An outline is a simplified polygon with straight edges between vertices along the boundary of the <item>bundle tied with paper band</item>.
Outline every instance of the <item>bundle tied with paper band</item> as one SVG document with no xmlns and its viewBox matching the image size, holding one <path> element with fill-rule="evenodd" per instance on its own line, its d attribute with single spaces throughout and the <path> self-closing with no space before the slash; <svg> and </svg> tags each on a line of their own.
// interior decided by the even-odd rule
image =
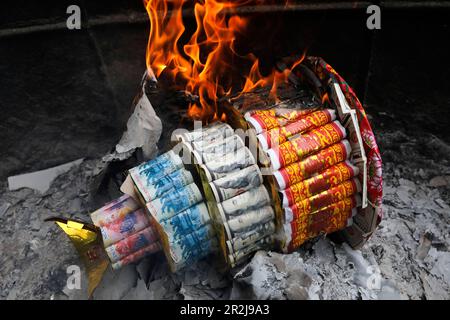
<svg viewBox="0 0 450 320">
<path fill-rule="evenodd" d="M 165 253 L 172 271 L 176 271 L 190 263 L 194 262 L 217 250 L 217 242 L 214 229 L 211 224 L 208 209 L 203 201 L 203 197 L 190 172 L 186 170 L 179 155 L 172 150 L 154 159 L 129 170 L 130 175 L 141 200 L 150 216 L 154 219 L 155 227 L 159 234 L 162 247 Z"/>
<path fill-rule="evenodd" d="M 205 193 L 210 195 L 208 203 L 211 207 L 211 211 L 217 211 L 216 222 L 222 227 L 225 244 L 222 249 L 230 266 L 234 266 L 248 259 L 253 252 L 262 249 L 272 249 L 275 241 L 275 216 L 268 193 L 263 183 L 261 172 L 250 150 L 245 146 L 244 142 L 233 130 L 228 124 L 219 122 L 200 130 L 185 133 L 177 136 L 192 154 L 194 160 L 202 174 L 203 184 L 210 192 Z"/>
<path fill-rule="evenodd" d="M 161 249 L 157 234 L 147 214 L 134 199 L 127 195 L 123 196 L 106 204 L 106 205 L 92 213 L 91 218 L 95 226 L 99 227 L 106 252 L 112 264 L 112 269 L 118 269 L 128 264 L 139 261 L 142 258 L 158 251 Z"/>
<path fill-rule="evenodd" d="M 260 146 L 267 154 L 270 159 L 271 168 L 280 194 L 284 213 L 284 233 L 285 241 L 283 247 L 285 251 L 291 251 L 298 247 L 307 240 L 321 234 L 327 234 L 344 228 L 351 224 L 351 219 L 361 201 L 358 194 L 361 190 L 361 186 L 357 176 L 360 170 L 349 161 L 351 149 L 350 143 L 346 139 L 346 130 L 336 118 L 335 110 L 329 109 L 306 109 L 302 110 L 273 108 L 266 110 L 256 110 L 245 113 L 245 120 L 255 129 Z"/>
</svg>

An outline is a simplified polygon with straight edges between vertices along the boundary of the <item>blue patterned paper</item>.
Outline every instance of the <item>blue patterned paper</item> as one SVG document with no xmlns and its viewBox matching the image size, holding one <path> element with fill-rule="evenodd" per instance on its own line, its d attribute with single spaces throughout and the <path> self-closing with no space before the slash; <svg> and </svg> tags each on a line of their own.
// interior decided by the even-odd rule
<svg viewBox="0 0 450 320">
<path fill-rule="evenodd" d="M 201 200 L 201 195 L 199 196 L 192 191 L 197 188 L 191 185 L 185 187 L 166 194 L 164 197 L 157 199 L 161 204 L 161 210 L 157 213 L 161 217 L 160 221 L 167 219 L 197 203 Z M 198 188 L 195 192 L 199 192 Z"/>
<path fill-rule="evenodd" d="M 177 239 L 198 229 L 202 226 L 201 213 L 199 209 L 199 205 L 190 208 L 176 215 L 169 219 L 165 221 L 166 228 L 169 228 L 173 230 L 174 237 Z"/>
<path fill-rule="evenodd" d="M 142 164 L 137 167 L 138 172 L 141 172 L 145 170 L 150 169 L 153 167 L 158 166 L 166 162 L 170 162 L 170 159 L 171 161 L 173 151 L 169 151 L 153 159 Z"/>
<path fill-rule="evenodd" d="M 183 167 L 182 163 L 181 158 L 172 151 L 170 151 L 154 159 L 140 165 L 134 169 L 138 174 L 143 175 L 150 177 L 152 183 L 156 182 L 159 179 Z"/>
<path fill-rule="evenodd" d="M 159 198 L 167 192 L 172 189 L 178 189 L 183 188 L 186 184 L 194 182 L 192 176 L 187 170 L 181 169 L 170 174 L 158 179 L 155 179 L 155 176 L 148 174 L 148 170 L 140 174 L 145 177 L 146 184 L 148 188 L 152 188 L 154 190 L 154 194 L 153 198 Z"/>
<path fill-rule="evenodd" d="M 183 237 L 179 240 L 177 242 L 183 250 L 184 251 L 190 251 L 202 248 L 201 244 L 204 243 L 210 242 L 210 232 L 211 226 L 209 225 L 205 225 L 200 228 L 194 232 L 188 234 L 184 237 Z"/>
<path fill-rule="evenodd" d="M 179 245 L 182 250 L 182 260 L 186 262 L 192 262 L 197 261 L 211 252 L 212 244 L 213 243 L 211 239 L 209 239 L 209 229 L 206 225 L 195 232 L 187 235 L 178 241 L 177 240 L 177 245 Z"/>
<path fill-rule="evenodd" d="M 166 161 L 153 166 L 144 170 L 140 171 L 139 170 L 139 174 L 145 176 L 149 184 L 154 184 L 160 179 L 167 175 L 168 175 L 182 167 L 182 165 L 177 164 L 170 161 Z"/>
</svg>

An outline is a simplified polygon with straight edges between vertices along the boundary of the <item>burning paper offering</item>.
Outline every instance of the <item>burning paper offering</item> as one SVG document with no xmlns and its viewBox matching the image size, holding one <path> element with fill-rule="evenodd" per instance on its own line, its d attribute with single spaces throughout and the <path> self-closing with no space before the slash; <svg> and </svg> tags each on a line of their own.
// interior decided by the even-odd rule
<svg viewBox="0 0 450 320">
<path fill-rule="evenodd" d="M 447 78 L 450 62 L 448 49 L 450 0 L 418 1 L 253 0 L 157 0 L 73 1 L 6 1 L 0 23 L 0 300 L 177 300 L 161 311 L 166 319 L 180 319 L 183 315 L 238 318 L 274 317 L 284 304 L 265 302 L 248 303 L 244 300 L 317 300 L 450 299 L 450 92 Z M 121 311 L 130 319 L 135 308 L 101 308 L 102 317 Z M 213 303 L 192 303 L 188 300 L 220 300 Z M 156 317 L 154 306 L 149 306 L 150 317 Z M 303 317 L 303 308 L 292 310 Z M 234 304 L 222 300 L 240 300 Z"/>
<path fill-rule="evenodd" d="M 123 195 L 91 213 L 94 234 L 101 245 L 102 254 L 115 271 L 146 258 L 151 261 L 162 252 L 171 272 L 177 272 L 202 261 L 214 261 L 221 270 L 229 270 L 243 266 L 260 250 L 291 253 L 311 239 L 332 233 L 337 234 L 354 247 L 360 247 L 371 236 L 380 220 L 381 190 L 374 183 L 377 177 L 367 175 L 373 166 L 381 167 L 381 158 L 367 118 L 359 101 L 337 72 L 320 58 L 300 54 L 283 60 L 263 75 L 259 60 L 254 54 L 238 55 L 235 46 L 237 39 L 249 27 L 249 18 L 236 14 L 246 1 L 224 1 L 208 0 L 194 4 L 195 30 L 188 38 L 183 18 L 184 1 L 145 0 L 145 4 L 150 20 L 151 28 L 146 57 L 147 71 L 143 78 L 135 112 L 128 123 L 127 132 L 116 149 L 121 154 L 106 159 L 117 161 L 135 152 L 135 163 L 130 162 L 121 169 Z M 159 121 L 139 121 L 150 108 Z M 154 141 L 160 131 L 163 135 L 157 145 Z M 126 150 L 122 146 L 125 141 L 132 146 Z M 372 136 L 369 144 L 363 137 Z M 378 159 L 370 164 L 368 159 Z M 134 128 L 142 125 L 142 131 Z M 153 129 L 149 123 L 157 124 Z"/>
</svg>

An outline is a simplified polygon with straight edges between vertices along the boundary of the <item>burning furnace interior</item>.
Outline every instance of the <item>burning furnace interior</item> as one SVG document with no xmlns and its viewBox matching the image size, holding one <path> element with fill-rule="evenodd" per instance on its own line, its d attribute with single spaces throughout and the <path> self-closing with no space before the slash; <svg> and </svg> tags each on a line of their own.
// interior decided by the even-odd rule
<svg viewBox="0 0 450 320">
<path fill-rule="evenodd" d="M 1 143 L 0 190 L 0 298 L 5 300 L 154 299 L 382 300 L 387 299 L 420 300 L 450 299 L 449 217 L 450 209 L 450 92 L 447 79 L 450 5 L 447 1 L 370 1 L 181 0 L 51 1 L 40 2 L 6 1 L 0 15 L 0 139 Z M 68 282 L 69 269 L 80 270 L 79 285 Z"/>
</svg>

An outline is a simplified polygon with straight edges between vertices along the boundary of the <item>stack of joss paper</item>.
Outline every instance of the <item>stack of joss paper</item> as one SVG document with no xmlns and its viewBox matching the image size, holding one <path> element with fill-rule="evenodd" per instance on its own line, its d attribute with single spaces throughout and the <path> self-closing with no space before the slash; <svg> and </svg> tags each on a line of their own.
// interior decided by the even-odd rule
<svg viewBox="0 0 450 320">
<path fill-rule="evenodd" d="M 211 190 L 220 215 L 220 223 L 224 228 L 226 233 L 227 261 L 233 266 L 244 261 L 254 252 L 261 249 L 272 249 L 274 241 L 275 223 L 274 224 L 275 214 L 270 204 L 269 195 L 263 183 L 261 172 L 252 154 L 241 139 L 228 124 L 218 122 L 202 130 L 189 132 L 178 137 L 184 143 L 194 156 L 196 162 L 204 172 L 208 183 Z"/>
<path fill-rule="evenodd" d="M 214 230 L 210 222 L 209 213 L 199 189 L 194 182 L 192 174 L 185 168 L 180 156 L 171 150 L 163 155 L 129 170 L 130 176 L 135 185 L 142 203 L 144 203 L 148 213 L 155 221 L 161 240 L 162 246 L 171 267 L 175 271 L 206 256 L 212 252 L 217 251 L 217 242 Z"/>
<path fill-rule="evenodd" d="M 100 228 L 106 252 L 112 264 L 112 269 L 118 269 L 128 264 L 136 262 L 142 258 L 158 251 L 161 249 L 157 234 L 150 222 L 149 218 L 145 212 L 134 199 L 127 195 L 123 196 L 106 204 L 106 205 L 92 213 L 91 218 L 94 224 Z"/>
<path fill-rule="evenodd" d="M 328 109 L 308 109 L 304 110 L 282 109 L 270 109 L 253 111 L 246 113 L 245 117 L 249 124 L 256 130 L 258 139 L 262 148 L 266 151 L 270 159 L 274 177 L 281 197 L 284 214 L 285 250 L 292 251 L 307 240 L 321 234 L 327 234 L 344 228 L 351 223 L 351 218 L 356 212 L 356 207 L 360 205 L 360 198 L 358 194 L 361 190 L 360 182 L 356 178 L 358 174 L 358 168 L 349 161 L 351 150 L 350 144 L 346 139 L 346 130 L 336 118 L 335 110 Z"/>
</svg>

